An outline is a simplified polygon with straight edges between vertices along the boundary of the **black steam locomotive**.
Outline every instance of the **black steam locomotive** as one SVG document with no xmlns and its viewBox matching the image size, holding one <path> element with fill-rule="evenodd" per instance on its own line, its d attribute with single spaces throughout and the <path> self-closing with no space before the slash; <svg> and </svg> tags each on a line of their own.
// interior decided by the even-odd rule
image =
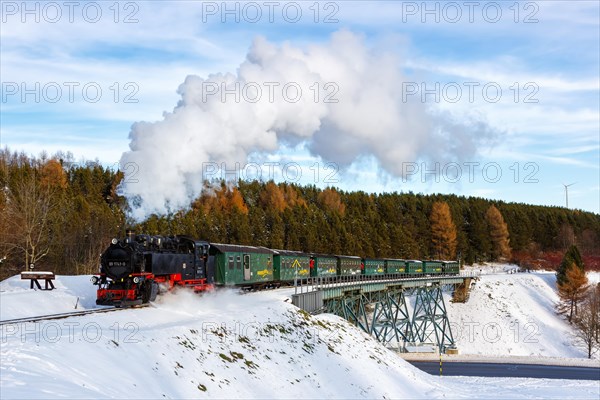
<svg viewBox="0 0 600 400">
<path fill-rule="evenodd" d="M 100 275 L 92 277 L 92 283 L 98 286 L 96 304 L 101 305 L 132 306 L 147 303 L 155 299 L 159 291 L 159 285 L 163 285 L 168 289 L 178 286 L 190 287 L 197 291 L 203 291 L 211 289 L 213 285 L 207 281 L 208 243 L 183 236 L 169 237 L 142 235 L 136 235 L 128 229 L 125 240 L 113 239 L 110 245 L 101 257 L 101 264 Z"/>
</svg>

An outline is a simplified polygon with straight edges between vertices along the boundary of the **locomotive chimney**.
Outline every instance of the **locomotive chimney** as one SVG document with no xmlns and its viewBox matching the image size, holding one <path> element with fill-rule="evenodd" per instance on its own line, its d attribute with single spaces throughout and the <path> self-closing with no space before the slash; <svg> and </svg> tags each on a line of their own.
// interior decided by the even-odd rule
<svg viewBox="0 0 600 400">
<path fill-rule="evenodd" d="M 127 229 L 126 232 L 126 242 L 128 243 L 132 243 L 134 240 L 135 235 L 135 231 L 132 229 Z"/>
</svg>

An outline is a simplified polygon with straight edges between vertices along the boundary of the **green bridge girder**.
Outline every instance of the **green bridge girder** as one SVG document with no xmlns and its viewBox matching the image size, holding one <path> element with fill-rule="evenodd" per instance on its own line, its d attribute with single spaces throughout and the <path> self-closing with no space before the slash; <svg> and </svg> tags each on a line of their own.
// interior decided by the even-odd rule
<svg viewBox="0 0 600 400">
<path fill-rule="evenodd" d="M 464 283 L 465 279 L 472 279 L 474 276 L 453 276 L 451 277 L 428 277 L 409 279 L 338 283 L 320 283 L 314 288 L 322 292 L 323 305 L 326 311 L 341 316 L 384 344 L 392 342 L 436 343 L 441 353 L 455 344 L 443 297 L 443 289 Z M 407 291 L 413 291 L 416 297 L 412 315 L 409 314 L 405 295 Z"/>
<path fill-rule="evenodd" d="M 415 306 L 413 311 L 412 326 L 412 342 L 424 343 L 429 342 L 436 343 L 442 353 L 447 348 L 455 344 L 445 306 L 442 290 L 441 286 L 430 286 L 417 289 Z"/>
<path fill-rule="evenodd" d="M 403 289 L 394 291 L 387 291 L 360 293 L 361 292 L 348 293 L 343 297 L 334 298 L 325 303 L 328 311 L 344 318 L 376 338 L 384 344 L 394 341 L 411 341 L 412 328 Z M 369 310 L 372 306 L 373 310 Z"/>
</svg>

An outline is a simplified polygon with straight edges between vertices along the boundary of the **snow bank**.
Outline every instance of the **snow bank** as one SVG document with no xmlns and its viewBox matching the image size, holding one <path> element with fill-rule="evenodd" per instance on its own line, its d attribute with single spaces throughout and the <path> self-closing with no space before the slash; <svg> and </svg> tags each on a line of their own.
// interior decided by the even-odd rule
<svg viewBox="0 0 600 400">
<path fill-rule="evenodd" d="M 336 316 L 329 315 L 311 316 L 287 303 L 287 291 L 277 291 L 243 294 L 228 289 L 199 296 L 183 289 L 160 297 L 152 307 L 33 323 L 1 325 L 0 398 L 369 398 L 540 398 L 598 398 L 600 391 L 597 382 L 529 379 L 436 377 L 421 372 L 359 330 Z M 11 279 L 1 284 L 0 301 L 14 304 L 6 309 L 16 310 L 16 298 L 23 303 L 22 313 L 35 311 L 49 303 L 66 305 L 79 296 L 87 306 L 95 291 L 87 277 L 59 277 L 60 289 L 50 292 L 26 290 Z"/>
<path fill-rule="evenodd" d="M 96 398 L 114 397 L 121 398 L 245 398 L 306 397 L 349 398 L 399 397 L 422 398 L 441 391 L 440 386 L 427 383 L 427 375 L 412 367 L 359 331 L 334 316 L 312 317 L 289 304 L 263 294 L 242 294 L 227 290 L 198 297 L 186 289 L 161 297 L 154 308 L 126 310 L 105 314 L 3 327 L 2 341 L 1 398 L 38 398 L 47 397 Z"/>
<path fill-rule="evenodd" d="M 30 280 L 23 280 L 17 275 L 0 282 L 0 320 L 5 320 L 28 317 L 60 313 L 97 308 L 102 308 L 95 305 L 96 297 L 95 287 L 90 282 L 91 275 L 73 276 L 56 276 L 54 283 L 56 289 L 51 291 L 30 289 Z"/>
<path fill-rule="evenodd" d="M 449 294 L 445 295 L 446 304 L 454 336 L 461 354 L 495 356 L 512 356 L 578 358 L 587 358 L 587 354 L 582 344 L 578 342 L 570 325 L 560 316 L 556 315 L 555 306 L 559 299 L 556 290 L 556 278 L 554 272 L 536 272 L 532 273 L 496 273 L 482 274 L 480 280 L 473 286 L 468 303 L 451 303 Z M 590 273 L 590 282 L 597 278 L 596 273 Z"/>
</svg>

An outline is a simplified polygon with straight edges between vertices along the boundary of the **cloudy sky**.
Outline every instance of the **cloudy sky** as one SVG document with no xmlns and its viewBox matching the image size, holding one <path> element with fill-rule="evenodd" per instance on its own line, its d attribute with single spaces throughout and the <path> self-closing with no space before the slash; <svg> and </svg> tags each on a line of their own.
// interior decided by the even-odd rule
<svg viewBox="0 0 600 400">
<path fill-rule="evenodd" d="M 599 5 L 596 1 L 400 2 L 209 2 L 205 1 L 1 2 L 1 145 L 32 154 L 71 151 L 76 160 L 97 160 L 106 165 L 121 165 L 130 177 L 122 190 L 140 205 L 139 215 L 182 207 L 199 192 L 201 179 L 233 176 L 270 178 L 320 186 L 334 185 L 345 190 L 437 192 L 546 205 L 565 206 L 564 184 L 569 184 L 569 206 L 600 213 L 600 152 Z"/>
</svg>

